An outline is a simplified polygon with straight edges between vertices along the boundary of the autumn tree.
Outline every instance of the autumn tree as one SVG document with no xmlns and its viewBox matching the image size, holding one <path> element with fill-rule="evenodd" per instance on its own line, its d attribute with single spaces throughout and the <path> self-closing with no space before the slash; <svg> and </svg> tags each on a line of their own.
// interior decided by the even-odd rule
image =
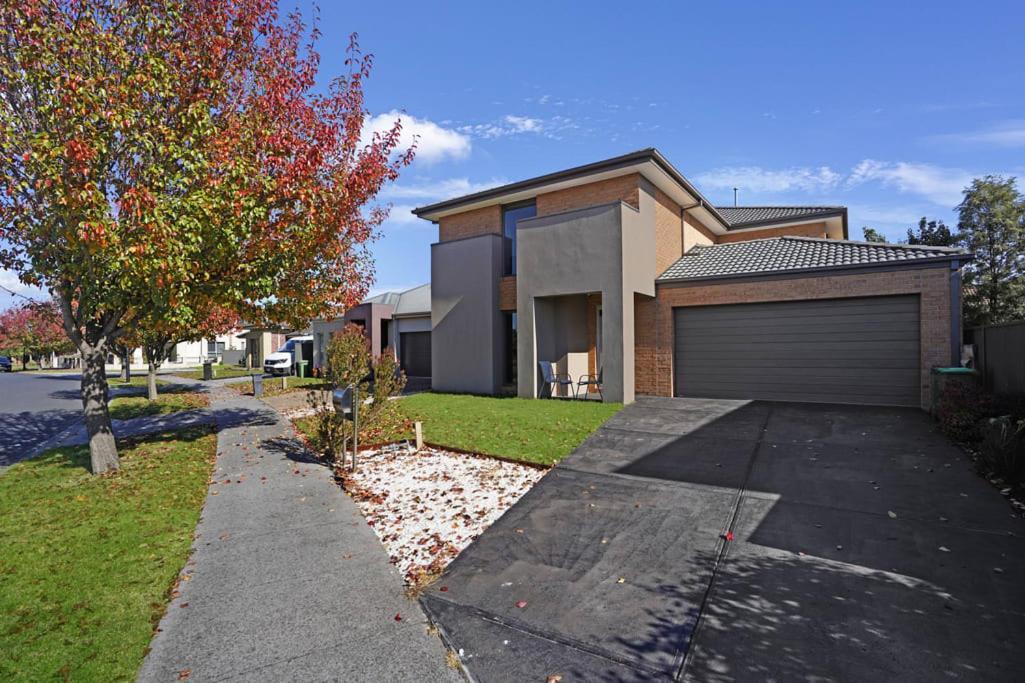
<svg viewBox="0 0 1025 683">
<path fill-rule="evenodd" d="M 241 319 L 233 310 L 211 304 L 204 317 L 192 324 L 183 326 L 163 320 L 143 321 L 133 335 L 142 349 L 144 358 L 147 364 L 147 395 L 150 400 L 155 400 L 158 395 L 156 378 L 159 368 L 166 362 L 177 345 L 183 342 L 198 341 L 222 335 L 238 328 Z"/>
<path fill-rule="evenodd" d="M 40 360 L 40 364 L 51 355 L 71 351 L 71 344 L 63 330 L 60 312 L 54 302 L 39 302 L 31 301 L 5 311 L 0 316 L 0 348 L 12 355 L 21 356 L 24 368 L 27 360 L 34 357 Z"/>
<path fill-rule="evenodd" d="M 186 329 L 204 317 L 193 302 L 216 301 L 258 325 L 263 320 L 300 326 L 330 305 L 350 306 L 362 299 L 373 269 L 367 245 L 387 211 L 373 203 L 376 195 L 412 159 L 412 150 L 398 150 L 399 127 L 363 139 L 364 108 L 363 87 L 373 62 L 351 39 L 345 73 L 318 89 L 317 29 L 308 30 L 298 15 L 278 16 L 275 0 L 24 0 L 0 4 L 0 265 L 16 271 L 23 282 L 49 289 L 60 304 L 63 327 L 82 357 L 82 397 L 94 473 L 118 468 L 117 450 L 110 423 L 104 361 L 112 343 L 148 318 Z"/>
<path fill-rule="evenodd" d="M 967 326 L 1001 323 L 1025 316 L 1025 198 L 1017 190 L 1015 179 L 996 176 L 987 176 L 976 180 L 964 191 L 964 198 L 957 208 L 959 214 L 958 237 L 960 244 L 974 254 L 974 259 L 964 270 L 964 302 L 965 320 Z"/>
</svg>

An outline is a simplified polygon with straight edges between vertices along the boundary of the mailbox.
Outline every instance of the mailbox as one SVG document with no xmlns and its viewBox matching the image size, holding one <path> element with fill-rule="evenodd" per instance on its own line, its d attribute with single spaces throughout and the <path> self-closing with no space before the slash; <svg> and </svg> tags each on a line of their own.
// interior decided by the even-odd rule
<svg viewBox="0 0 1025 683">
<path fill-rule="evenodd" d="M 354 422 L 358 417 L 358 402 L 356 399 L 356 388 L 352 386 L 347 387 L 334 390 L 332 394 L 332 401 L 335 412 Z"/>
</svg>

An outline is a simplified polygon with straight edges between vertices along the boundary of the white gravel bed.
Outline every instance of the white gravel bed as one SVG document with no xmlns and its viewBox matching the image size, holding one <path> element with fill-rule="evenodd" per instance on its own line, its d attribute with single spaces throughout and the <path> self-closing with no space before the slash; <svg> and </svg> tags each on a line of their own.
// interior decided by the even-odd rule
<svg viewBox="0 0 1025 683">
<path fill-rule="evenodd" d="M 392 563 L 399 568 L 408 583 L 415 583 L 419 577 L 442 570 L 456 555 L 494 522 L 545 474 L 543 470 L 486 457 L 458 453 L 426 447 L 418 453 L 403 446 L 361 452 L 356 473 L 344 470 L 342 477 L 346 488 L 388 551 Z"/>
</svg>

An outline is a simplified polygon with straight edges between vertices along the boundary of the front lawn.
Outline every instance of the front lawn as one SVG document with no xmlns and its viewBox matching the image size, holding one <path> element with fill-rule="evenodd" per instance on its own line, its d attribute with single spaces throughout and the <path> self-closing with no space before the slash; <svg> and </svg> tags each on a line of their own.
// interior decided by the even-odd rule
<svg viewBox="0 0 1025 683">
<path fill-rule="evenodd" d="M 433 393 L 421 393 L 396 400 L 406 420 L 404 426 L 383 437 L 388 441 L 413 438 L 412 421 L 423 422 L 424 440 L 440 446 L 551 466 L 567 455 L 606 420 L 621 408 L 621 404 L 585 401 L 521 399 Z M 308 433 L 313 428 L 312 418 L 304 418 L 296 421 L 297 426 Z"/>
<path fill-rule="evenodd" d="M 323 378 L 289 376 L 286 380 L 286 387 L 282 389 L 282 378 L 278 376 L 265 376 L 263 380 L 263 397 L 273 396 L 302 390 L 306 391 L 330 388 Z M 252 382 L 234 384 L 230 386 L 241 394 L 252 396 L 253 392 Z"/>
<path fill-rule="evenodd" d="M 158 399 L 151 401 L 144 396 L 127 396 L 110 399 L 109 408 L 111 418 L 120 420 L 148 416 L 168 414 L 185 410 L 203 408 L 209 406 L 209 398 L 204 394 L 188 392 L 190 393 L 158 393 Z"/>
<path fill-rule="evenodd" d="M 0 479 L 0 653 L 0 680 L 133 680 L 180 571 L 184 565 L 205 496 L 216 449 L 216 437 L 205 429 L 167 434 L 121 444 L 121 470 L 113 475 L 95 477 L 88 472 L 89 455 L 87 446 L 57 449 L 11 467 Z"/>
<path fill-rule="evenodd" d="M 120 376 L 108 376 L 108 385 L 111 389 L 115 388 L 132 387 L 147 387 L 148 378 L 146 372 L 139 374 L 133 373 L 128 382 L 123 381 Z M 158 392 L 169 386 L 167 382 L 157 379 Z"/>
<path fill-rule="evenodd" d="M 214 377 L 216 379 L 243 377 L 248 377 L 253 374 L 261 371 L 257 369 L 248 369 L 244 367 L 235 365 L 216 364 L 212 366 Z M 203 380 L 203 370 L 201 366 L 200 368 L 191 370 L 183 370 L 172 373 L 175 375 L 186 379 L 199 380 Z"/>
</svg>

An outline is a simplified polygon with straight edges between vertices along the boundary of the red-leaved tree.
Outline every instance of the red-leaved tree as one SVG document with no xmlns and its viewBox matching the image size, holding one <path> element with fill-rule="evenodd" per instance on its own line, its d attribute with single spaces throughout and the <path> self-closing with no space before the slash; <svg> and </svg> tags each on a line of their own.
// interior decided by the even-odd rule
<svg viewBox="0 0 1025 683">
<path fill-rule="evenodd" d="M 111 343 L 138 324 L 144 332 L 155 321 L 177 329 L 197 329 L 209 313 L 208 301 L 233 310 L 255 325 L 263 321 L 302 325 L 330 305 L 349 306 L 361 300 L 373 271 L 367 244 L 387 212 L 373 198 L 412 158 L 412 150 L 398 150 L 399 128 L 362 140 L 365 112 L 363 86 L 373 62 L 350 40 L 346 72 L 318 89 L 317 29 L 307 30 L 298 15 L 279 17 L 274 0 L 23 0 L 0 4 L 0 265 L 17 271 L 24 282 L 49 289 L 60 304 L 64 329 L 83 357 L 82 394 L 94 473 L 119 467 L 108 411 L 104 360 Z"/>
<path fill-rule="evenodd" d="M 69 351 L 73 348 L 63 329 L 60 311 L 54 302 L 27 302 L 22 305 L 6 310 L 0 315 L 0 349 L 12 355 L 21 357 L 24 368 L 26 359 L 36 357 L 42 365 L 50 355 Z"/>
</svg>

